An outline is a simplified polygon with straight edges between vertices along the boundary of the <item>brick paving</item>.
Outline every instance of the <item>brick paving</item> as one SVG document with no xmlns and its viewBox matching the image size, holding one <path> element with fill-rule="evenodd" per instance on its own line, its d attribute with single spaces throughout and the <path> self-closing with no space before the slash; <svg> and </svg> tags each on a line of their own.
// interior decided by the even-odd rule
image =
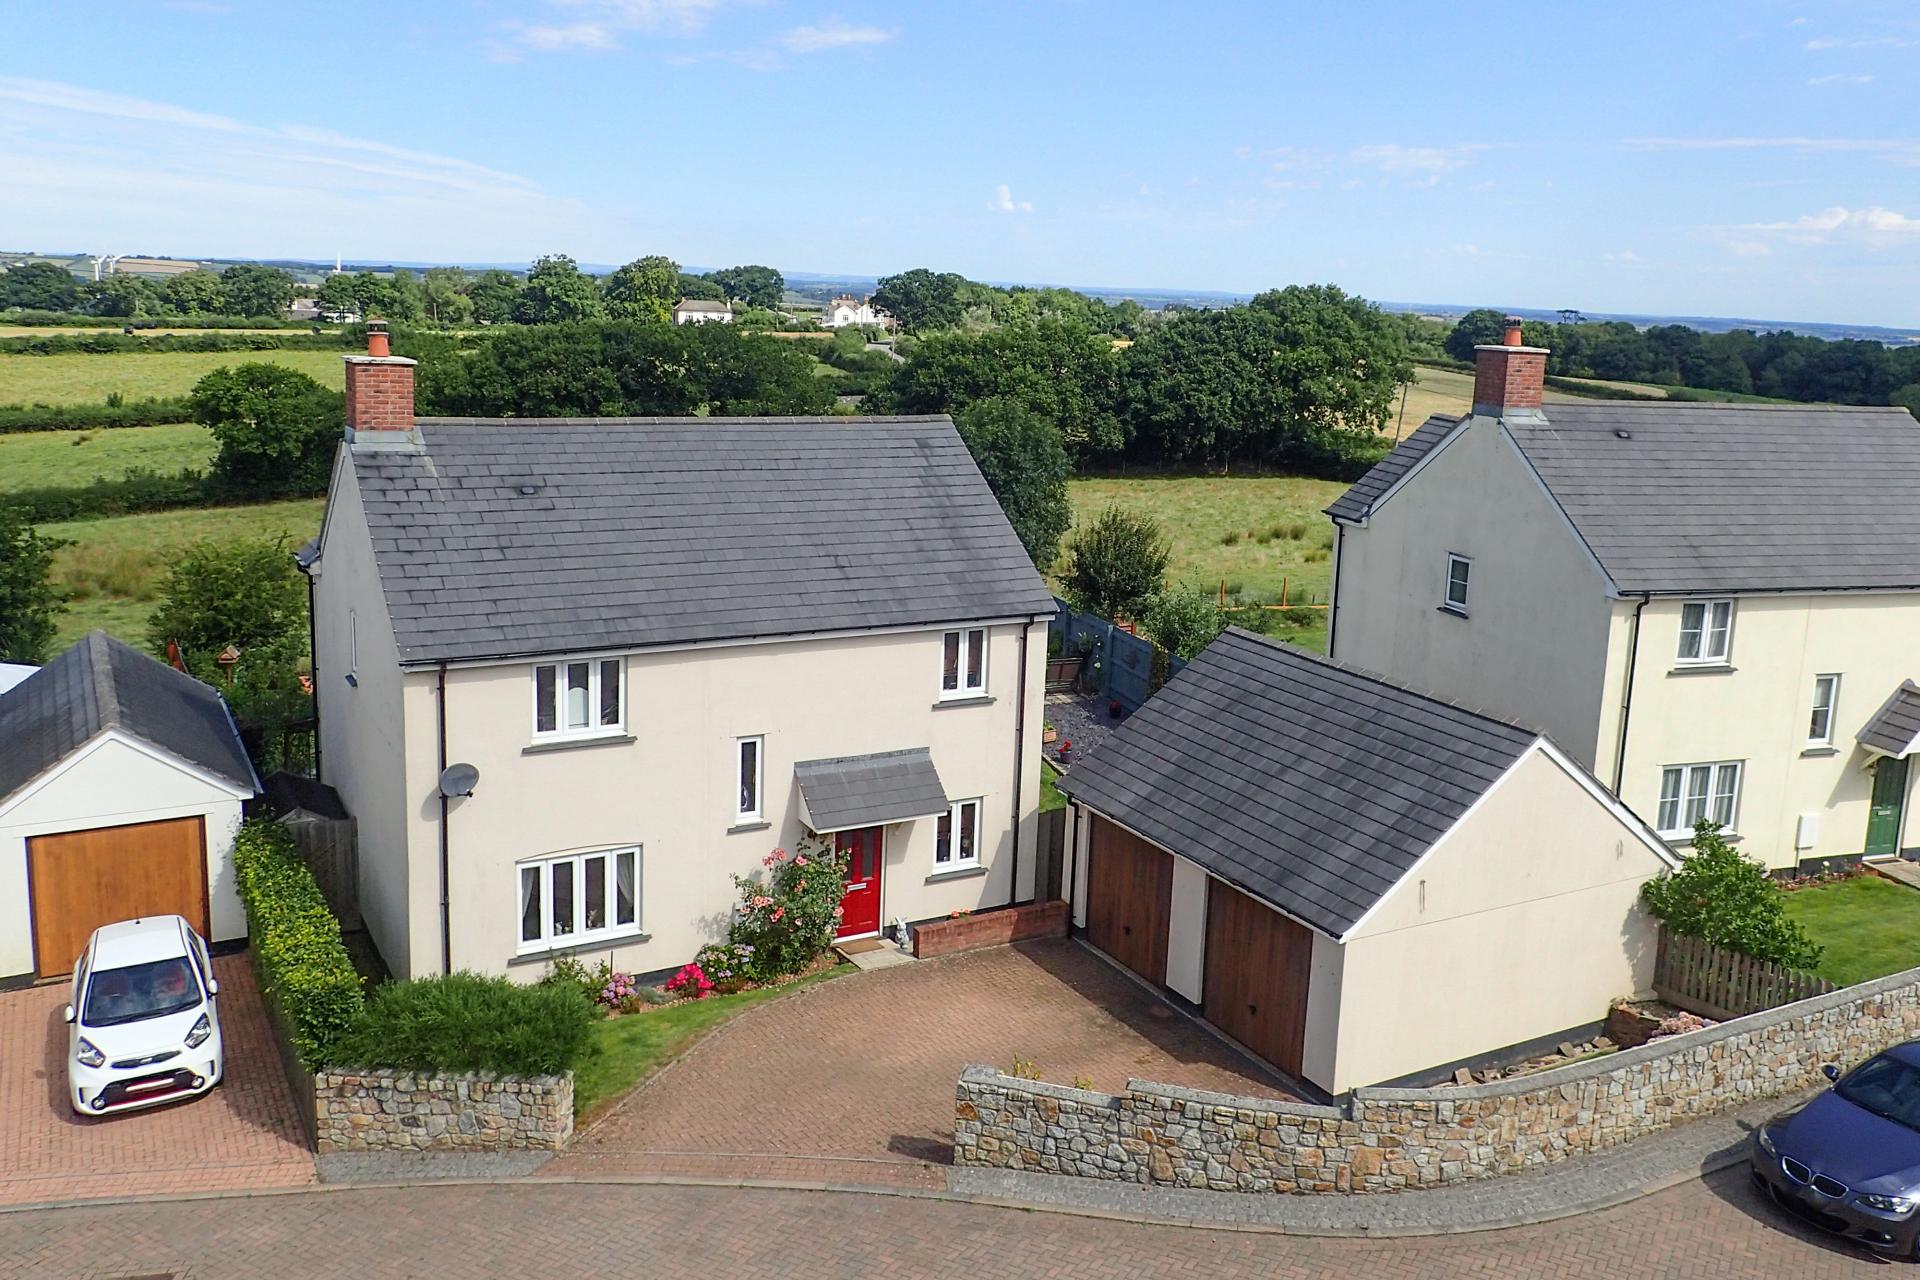
<svg viewBox="0 0 1920 1280">
<path fill-rule="evenodd" d="M 955 1082 L 964 1064 L 1032 1061 L 1045 1079 L 1068 1083 L 1083 1076 L 1099 1089 L 1118 1090 L 1133 1076 L 1215 1090 L 1290 1097 L 1278 1079 L 1073 942 L 1057 940 L 986 949 L 834 980 L 757 1008 L 728 1023 L 612 1112 L 578 1135 L 569 1150 L 541 1169 L 545 1176 L 637 1173 L 941 1187 L 950 1158 Z"/>
<path fill-rule="evenodd" d="M 0 1204 L 38 1203 L 76 1198 L 309 1185 L 315 1176 L 254 978 L 244 956 L 223 956 L 214 960 L 226 1053 L 226 1080 L 203 1098 L 98 1119 L 74 1116 L 65 1098 L 68 1028 L 61 1015 L 71 989 L 64 982 L 0 994 Z"/>
<path fill-rule="evenodd" d="M 1458 1277 L 1758 1280 L 1782 1276 L 1811 1280 L 1872 1275 L 1887 1265 L 1782 1218 L 1750 1190 L 1744 1172 L 1734 1170 L 1590 1216 L 1498 1232 L 1380 1241 L 1295 1237 L 1147 1225 L 890 1196 L 702 1187 L 551 1185 L 535 1183 L 340 1190 L 233 1199 L 128 1204 L 0 1214 L 0 1273 L 57 1280 L 169 1275 L 196 1280 L 322 1280 L 373 1275 L 445 1280 L 483 1276 L 645 1275 L 654 1278 L 871 1276 L 1023 1280 L 1124 1276 L 1264 1277 L 1366 1276 L 1370 1280 L 1447 1280 Z"/>
</svg>

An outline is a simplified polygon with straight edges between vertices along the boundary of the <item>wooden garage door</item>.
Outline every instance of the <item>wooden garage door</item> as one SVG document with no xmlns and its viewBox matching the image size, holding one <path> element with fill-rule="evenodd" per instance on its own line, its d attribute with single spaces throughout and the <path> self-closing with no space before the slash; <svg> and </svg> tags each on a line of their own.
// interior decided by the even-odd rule
<svg viewBox="0 0 1920 1280">
<path fill-rule="evenodd" d="M 1291 1075 L 1301 1074 L 1312 944 L 1311 931 L 1217 879 L 1209 882 L 1202 1013 L 1219 1029 Z"/>
<path fill-rule="evenodd" d="M 1157 987 L 1165 984 L 1173 870 L 1172 856 L 1107 820 L 1095 816 L 1091 832 L 1088 883 L 1087 939 L 1100 950 Z"/>
<path fill-rule="evenodd" d="M 144 916 L 180 914 L 207 937 L 207 896 L 203 820 L 197 817 L 32 837 L 27 841 L 37 974 L 46 977 L 70 973 L 93 930 L 107 923 Z"/>
</svg>

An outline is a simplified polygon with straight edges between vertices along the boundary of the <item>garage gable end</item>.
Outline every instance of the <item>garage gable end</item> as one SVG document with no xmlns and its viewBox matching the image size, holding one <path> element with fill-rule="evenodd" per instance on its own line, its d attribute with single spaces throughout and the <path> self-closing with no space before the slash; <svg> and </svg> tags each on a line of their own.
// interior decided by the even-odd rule
<svg viewBox="0 0 1920 1280">
<path fill-rule="evenodd" d="M 94 739 L 0 804 L 0 827 L 23 828 L 82 825 L 117 814 L 195 808 L 251 798 L 254 793 L 130 735 L 109 731 Z"/>
</svg>

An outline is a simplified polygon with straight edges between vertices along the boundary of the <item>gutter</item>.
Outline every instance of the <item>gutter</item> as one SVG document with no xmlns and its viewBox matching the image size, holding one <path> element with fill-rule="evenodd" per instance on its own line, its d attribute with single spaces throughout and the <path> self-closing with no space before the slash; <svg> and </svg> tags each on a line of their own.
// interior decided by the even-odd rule
<svg viewBox="0 0 1920 1280">
<path fill-rule="evenodd" d="M 451 956 L 449 880 L 450 856 L 449 823 L 449 799 L 438 783 L 438 777 L 444 774 L 448 766 L 446 692 L 447 663 L 443 662 L 438 666 L 437 685 L 437 730 L 438 772 L 436 776 L 436 790 L 439 795 L 439 864 L 441 944 L 441 970 L 444 975 L 452 973 Z"/>
<path fill-rule="evenodd" d="M 1626 669 L 1616 744 L 1616 752 L 1611 789 L 1616 799 L 1620 796 L 1624 777 L 1625 753 L 1627 746 L 1635 676 L 1637 667 L 1637 651 L 1641 630 L 1641 615 L 1651 598 L 1651 594 L 1643 592 L 1634 610 L 1631 626 L 1628 660 Z"/>
</svg>

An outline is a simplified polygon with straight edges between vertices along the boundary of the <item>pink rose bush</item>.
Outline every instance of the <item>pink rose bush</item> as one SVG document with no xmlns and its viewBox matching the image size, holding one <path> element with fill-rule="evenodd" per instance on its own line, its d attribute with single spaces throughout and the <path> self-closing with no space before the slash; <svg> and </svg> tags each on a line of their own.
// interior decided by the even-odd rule
<svg viewBox="0 0 1920 1280">
<path fill-rule="evenodd" d="M 741 965 L 748 980 L 762 981 L 803 970 L 830 947 L 844 894 L 846 860 L 827 839 L 814 838 L 793 854 L 779 847 L 763 858 L 761 870 L 751 877 L 734 877 L 741 897 L 729 929 L 729 945 L 743 949 Z"/>
</svg>

